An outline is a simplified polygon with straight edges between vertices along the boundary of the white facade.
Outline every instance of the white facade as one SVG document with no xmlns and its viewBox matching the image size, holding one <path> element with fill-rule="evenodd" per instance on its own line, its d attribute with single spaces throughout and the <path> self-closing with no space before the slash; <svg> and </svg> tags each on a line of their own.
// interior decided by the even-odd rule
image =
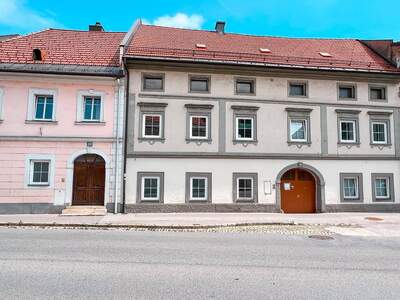
<svg viewBox="0 0 400 300">
<path fill-rule="evenodd" d="M 396 183 L 400 180 L 399 155 L 399 124 L 400 104 L 398 79 L 377 75 L 335 73 L 331 74 L 315 72 L 303 73 L 295 72 L 289 77 L 287 73 L 253 72 L 238 68 L 232 72 L 222 68 L 206 68 L 193 70 L 183 67 L 165 67 L 157 69 L 153 66 L 138 68 L 133 65 L 130 69 L 129 106 L 126 185 L 125 199 L 128 210 L 139 211 L 185 210 L 187 187 L 185 173 L 212 173 L 212 198 L 206 203 L 209 207 L 215 204 L 232 204 L 231 209 L 235 209 L 233 173 L 257 174 L 256 203 L 249 203 L 242 209 L 272 211 L 279 211 L 280 206 L 279 185 L 281 172 L 289 166 L 297 166 L 310 170 L 317 179 L 317 206 L 319 211 L 339 211 L 372 210 L 391 211 L 400 209 L 400 191 Z M 137 173 L 163 173 L 162 201 L 148 202 L 138 199 L 142 185 L 138 183 Z M 193 141 L 188 138 L 188 117 L 191 113 L 190 108 L 209 115 L 210 136 L 207 141 Z M 362 179 L 358 184 L 363 198 L 354 201 L 344 201 L 341 197 L 341 174 L 361 173 Z M 373 193 L 372 174 L 391 175 L 394 194 L 385 201 L 377 201 Z M 159 139 L 143 138 L 143 115 L 149 113 L 160 113 L 163 134 Z M 236 140 L 237 115 L 253 117 L 253 140 Z M 302 142 L 290 140 L 289 119 L 300 119 L 307 123 L 306 137 Z M 163 89 L 146 91 L 143 81 L 147 74 L 163 75 Z M 190 92 L 190 76 L 209 78 L 209 92 Z M 340 120 L 353 120 L 354 142 L 340 140 Z M 239 95 L 235 90 L 235 82 L 238 78 L 253 81 L 254 94 Z M 372 137 L 371 126 L 374 121 L 385 123 L 380 128 L 385 128 L 385 141 L 381 142 Z M 305 83 L 307 96 L 290 96 L 289 83 Z M 338 95 L 340 86 L 353 86 L 355 94 L 355 99 L 340 99 Z M 386 94 L 381 100 L 369 99 L 373 87 L 382 88 Z M 205 203 L 189 210 L 206 210 Z M 181 204 L 166 209 L 167 204 Z M 260 204 L 267 205 L 260 209 Z"/>
</svg>

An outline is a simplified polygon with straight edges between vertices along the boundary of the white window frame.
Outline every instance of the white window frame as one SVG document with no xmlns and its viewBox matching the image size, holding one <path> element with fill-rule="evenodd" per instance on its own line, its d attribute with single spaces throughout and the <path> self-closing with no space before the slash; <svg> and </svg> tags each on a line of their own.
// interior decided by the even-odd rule
<svg viewBox="0 0 400 300">
<path fill-rule="evenodd" d="M 382 121 L 371 121 L 371 135 L 372 135 L 371 139 L 373 144 L 384 144 L 382 145 L 388 144 L 388 122 Z M 374 133 L 373 128 L 374 124 L 383 124 L 384 126 L 384 132 L 385 140 L 383 141 L 375 141 L 374 138 Z"/>
<path fill-rule="evenodd" d="M 340 120 L 339 123 L 339 135 L 340 133 L 339 139 L 341 143 L 356 143 L 357 141 L 357 130 L 356 128 L 357 124 L 355 120 Z M 342 137 L 342 123 L 352 123 L 353 125 L 353 140 L 343 140 Z"/>
<path fill-rule="evenodd" d="M 237 194 L 236 193 L 237 200 L 253 200 L 254 198 L 254 181 L 253 177 L 237 177 L 236 182 L 237 180 L 236 184 Z M 245 180 L 250 179 L 251 181 L 251 196 L 249 197 L 240 197 L 239 190 L 239 181 L 244 179 Z"/>
<path fill-rule="evenodd" d="M 54 97 L 51 95 L 46 95 L 39 94 L 35 95 L 35 101 L 34 116 L 34 120 L 37 121 L 51 121 L 53 120 L 54 108 Z M 43 113 L 43 118 L 37 118 L 36 113 L 37 115 L 37 111 L 38 99 L 40 97 L 44 97 L 45 99 Z M 52 107 L 51 118 L 45 118 L 45 117 L 47 110 L 47 99 L 48 97 L 52 97 L 53 103 Z"/>
<path fill-rule="evenodd" d="M 190 132 L 189 133 L 190 139 L 202 139 L 206 140 L 209 139 L 209 116 L 205 115 L 190 115 L 189 117 L 190 125 L 189 123 L 190 129 L 189 127 Z M 206 120 L 206 136 L 202 137 L 203 136 L 193 136 L 192 134 L 192 130 L 193 124 L 192 122 L 193 118 L 205 118 Z"/>
<path fill-rule="evenodd" d="M 374 178 L 374 182 L 375 196 L 376 199 L 383 200 L 390 199 L 391 197 L 391 190 L 390 183 L 391 185 L 390 179 L 389 177 L 383 176 L 378 176 Z M 385 196 L 378 196 L 377 193 L 377 189 L 376 182 L 379 178 L 379 180 L 384 179 L 386 182 L 386 189 L 387 195 Z"/>
<path fill-rule="evenodd" d="M 191 177 L 190 178 L 190 192 L 189 199 L 195 201 L 204 201 L 208 200 L 208 178 L 205 176 L 193 176 Z M 205 181 L 205 193 L 204 197 L 193 197 L 192 194 L 193 196 L 192 190 L 193 192 L 193 179 L 204 179 Z"/>
<path fill-rule="evenodd" d="M 54 155 L 32 154 L 28 155 L 25 159 L 25 186 L 29 188 L 51 188 L 54 186 L 55 164 L 55 157 Z M 33 179 L 33 163 L 35 162 L 49 162 L 49 166 L 48 183 L 34 183 L 32 179 Z"/>
<path fill-rule="evenodd" d="M 82 106 L 83 104 L 82 111 L 82 120 L 85 122 L 101 122 L 102 117 L 103 103 L 102 98 L 97 96 L 93 96 L 85 95 L 86 96 L 83 96 Z M 93 119 L 93 114 L 94 100 L 92 103 L 92 108 L 91 117 L 90 119 L 86 119 L 85 116 L 85 112 L 86 106 L 85 104 L 86 98 L 91 98 L 92 100 L 99 99 L 100 99 L 100 110 L 99 119 Z"/>
<path fill-rule="evenodd" d="M 142 116 L 142 137 L 145 138 L 161 138 L 163 135 L 163 122 L 164 122 L 163 118 L 163 114 L 155 113 L 143 113 Z M 156 116 L 160 117 L 160 122 L 159 127 L 160 127 L 158 135 L 146 135 L 145 131 L 146 125 L 146 116 L 150 116 L 152 117 Z"/>
<path fill-rule="evenodd" d="M 58 91 L 55 89 L 30 88 L 28 92 L 28 99 L 27 120 L 29 121 L 42 122 L 56 121 L 56 115 L 57 99 Z M 52 118 L 50 119 L 36 119 L 36 97 L 38 96 L 52 96 L 53 98 L 53 105 Z"/>
<path fill-rule="evenodd" d="M 160 177 L 158 176 L 144 176 L 140 179 L 142 180 L 141 185 L 141 198 L 143 202 L 148 201 L 159 201 L 160 199 Z M 145 187 L 145 179 L 156 179 L 157 181 L 157 197 L 145 197 L 144 193 Z"/>
<path fill-rule="evenodd" d="M 359 199 L 359 180 L 357 176 L 344 176 L 342 180 L 343 180 L 342 189 L 343 187 L 343 199 L 346 200 L 350 200 Z M 344 183 L 346 179 L 354 179 L 355 181 L 355 187 L 356 195 L 354 196 L 346 196 L 345 191 L 345 183 Z"/>
<path fill-rule="evenodd" d="M 101 91 L 91 90 L 79 90 L 77 93 L 77 110 L 76 121 L 82 123 L 100 123 L 104 122 L 104 109 L 105 97 L 106 93 Z M 99 97 L 100 99 L 100 119 L 98 120 L 88 120 L 84 118 L 85 101 L 85 97 Z"/>
<path fill-rule="evenodd" d="M 236 117 L 235 123 L 236 121 L 236 129 L 235 136 L 236 140 L 241 141 L 253 141 L 254 139 L 254 117 L 248 117 L 236 116 L 235 119 Z M 239 136 L 239 119 L 247 120 L 251 120 L 251 125 L 252 123 L 251 130 L 251 136 L 250 138 L 242 137 Z"/>
<path fill-rule="evenodd" d="M 308 120 L 305 118 L 290 118 L 289 123 L 290 128 L 289 129 L 289 133 L 290 141 L 293 142 L 307 142 L 308 140 Z M 292 122 L 304 122 L 304 139 L 296 139 L 292 138 Z"/>
</svg>

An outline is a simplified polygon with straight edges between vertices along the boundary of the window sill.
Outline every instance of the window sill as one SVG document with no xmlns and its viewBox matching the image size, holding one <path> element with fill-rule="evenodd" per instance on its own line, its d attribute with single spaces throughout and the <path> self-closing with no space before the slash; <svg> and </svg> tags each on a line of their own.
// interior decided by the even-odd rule
<svg viewBox="0 0 400 300">
<path fill-rule="evenodd" d="M 337 144 L 338 146 L 351 147 L 360 147 L 360 143 L 358 142 L 351 142 L 347 143 L 343 142 L 338 142 Z"/>
<path fill-rule="evenodd" d="M 193 204 L 205 204 L 210 203 L 210 201 L 206 200 L 190 200 L 186 203 Z"/>
<path fill-rule="evenodd" d="M 388 99 L 369 99 L 370 102 L 384 102 L 382 103 L 388 102 Z"/>
<path fill-rule="evenodd" d="M 341 202 L 341 204 L 348 204 L 359 203 L 363 203 L 363 200 L 361 199 L 342 199 Z"/>
<path fill-rule="evenodd" d="M 193 91 L 189 90 L 188 93 L 191 94 L 209 94 L 212 92 L 208 91 Z"/>
<path fill-rule="evenodd" d="M 302 99 L 306 98 L 310 98 L 306 95 L 288 95 L 288 98 L 304 98 Z"/>
<path fill-rule="evenodd" d="M 236 198 L 235 203 L 239 203 L 246 204 L 246 203 L 250 204 L 254 204 L 257 202 L 253 199 L 248 199 L 250 200 L 242 199 L 237 199 Z"/>
<path fill-rule="evenodd" d="M 373 199 L 373 201 L 371 202 L 376 203 L 393 203 L 394 201 L 394 200 L 390 198 L 385 198 L 387 199 Z"/>
<path fill-rule="evenodd" d="M 139 139 L 138 137 L 138 141 L 141 143 L 144 142 L 148 142 L 149 144 L 153 144 L 157 142 L 164 143 L 165 143 L 165 138 L 152 138 L 140 137 Z"/>
<path fill-rule="evenodd" d="M 144 200 L 142 199 L 138 202 L 141 204 L 148 204 L 163 203 L 159 201 L 161 200 Z"/>
<path fill-rule="evenodd" d="M 106 122 L 98 121 L 75 121 L 74 125 L 95 125 L 102 126 L 106 125 Z"/>
<path fill-rule="evenodd" d="M 311 146 L 311 142 L 305 141 L 301 142 L 303 141 L 287 141 L 287 144 L 290 146 L 294 145 L 295 146 L 306 146 L 310 147 Z"/>
<path fill-rule="evenodd" d="M 238 140 L 236 139 L 232 141 L 234 145 L 239 144 L 258 144 L 258 141 L 256 140 Z"/>
<path fill-rule="evenodd" d="M 35 184 L 31 183 L 26 186 L 30 187 L 50 187 L 50 184 Z"/>
<path fill-rule="evenodd" d="M 391 143 L 385 144 L 374 143 L 370 143 L 370 146 L 373 147 L 383 148 L 386 147 L 391 147 L 392 145 Z"/>
<path fill-rule="evenodd" d="M 212 140 L 210 139 L 199 139 L 191 138 L 187 138 L 186 141 L 187 144 L 192 143 L 196 143 L 198 145 L 202 145 L 200 144 L 206 143 L 211 144 L 212 142 Z"/>
<path fill-rule="evenodd" d="M 237 93 L 236 91 L 235 96 L 256 96 L 256 94 L 254 93 Z"/>
<path fill-rule="evenodd" d="M 25 124 L 42 124 L 57 125 L 58 123 L 58 121 L 50 120 L 46 121 L 48 120 L 25 120 Z"/>
</svg>

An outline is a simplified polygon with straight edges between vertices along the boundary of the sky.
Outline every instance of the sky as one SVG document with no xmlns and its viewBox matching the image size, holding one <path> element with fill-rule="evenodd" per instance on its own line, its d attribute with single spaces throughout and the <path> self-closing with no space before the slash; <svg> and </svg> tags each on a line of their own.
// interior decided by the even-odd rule
<svg viewBox="0 0 400 300">
<path fill-rule="evenodd" d="M 87 30 L 89 24 L 93 24 L 97 21 L 101 22 L 107 31 L 127 31 L 136 19 L 141 18 L 145 23 L 158 25 L 197 29 L 213 30 L 217 20 L 226 21 L 226 32 L 274 36 L 301 37 L 380 39 L 389 39 L 400 40 L 400 18 L 398 14 L 398 0 L 263 0 L 196 0 L 154 0 L 150 1 L 136 0 L 127 1 L 83 0 L 0 0 L 0 34 L 25 34 L 48 28 L 57 28 Z"/>
</svg>

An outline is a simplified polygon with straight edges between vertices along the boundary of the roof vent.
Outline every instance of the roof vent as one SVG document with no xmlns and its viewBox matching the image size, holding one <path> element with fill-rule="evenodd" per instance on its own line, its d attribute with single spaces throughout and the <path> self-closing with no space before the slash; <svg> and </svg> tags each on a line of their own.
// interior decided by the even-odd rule
<svg viewBox="0 0 400 300">
<path fill-rule="evenodd" d="M 320 55 L 324 57 L 332 57 L 332 55 L 330 53 L 326 52 L 319 52 Z"/>
<path fill-rule="evenodd" d="M 93 25 L 89 25 L 89 31 L 99 31 L 103 32 L 104 30 L 104 29 L 100 22 L 97 22 Z"/>
<path fill-rule="evenodd" d="M 225 22 L 221 21 L 217 21 L 215 27 L 216 32 L 220 33 L 218 34 L 223 34 L 225 33 L 224 28 L 225 30 Z"/>
<path fill-rule="evenodd" d="M 33 49 L 32 57 L 34 61 L 42 61 L 43 59 L 42 51 L 41 50 L 36 48 L 37 49 Z"/>
<path fill-rule="evenodd" d="M 206 45 L 204 44 L 196 44 L 196 48 L 202 49 L 206 49 Z"/>
<path fill-rule="evenodd" d="M 270 49 L 266 48 L 259 48 L 259 51 L 262 53 L 269 53 L 272 51 Z"/>
</svg>

